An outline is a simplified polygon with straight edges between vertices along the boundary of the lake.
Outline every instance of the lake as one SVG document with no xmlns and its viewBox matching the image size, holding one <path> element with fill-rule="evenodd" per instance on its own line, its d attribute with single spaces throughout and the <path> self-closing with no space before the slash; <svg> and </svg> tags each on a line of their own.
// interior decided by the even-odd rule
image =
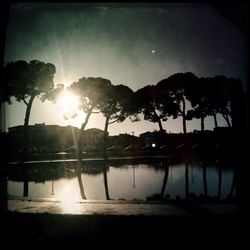
<svg viewBox="0 0 250 250">
<path fill-rule="evenodd" d="M 209 161 L 191 161 L 184 163 L 168 163 L 164 160 L 157 159 L 153 161 L 142 161 L 136 162 L 123 160 L 117 161 L 94 161 L 84 162 L 80 172 L 76 162 L 33 164 L 32 166 L 18 167 L 9 170 L 7 174 L 8 179 L 7 183 L 8 195 L 11 197 L 27 197 L 32 200 L 40 198 L 53 199 L 67 202 L 80 201 L 84 198 L 91 200 L 103 200 L 107 199 L 122 200 L 143 200 L 141 201 L 156 199 L 184 199 L 188 196 L 212 196 L 218 199 L 223 199 L 227 198 L 229 194 L 234 195 L 234 186 L 233 179 L 234 171 L 231 165 L 217 160 Z"/>
</svg>

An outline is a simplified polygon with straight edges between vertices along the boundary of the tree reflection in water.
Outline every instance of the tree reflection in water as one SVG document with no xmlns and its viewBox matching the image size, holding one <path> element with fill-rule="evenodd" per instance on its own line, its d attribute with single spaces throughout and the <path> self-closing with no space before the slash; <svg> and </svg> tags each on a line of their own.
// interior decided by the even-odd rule
<svg viewBox="0 0 250 250">
<path fill-rule="evenodd" d="M 23 197 L 28 197 L 29 191 L 29 184 L 28 180 L 25 180 L 23 183 Z"/>
<path fill-rule="evenodd" d="M 36 164 L 28 167 L 19 166 L 15 169 L 10 169 L 8 173 L 8 189 L 10 195 L 19 196 L 27 195 L 30 199 L 37 198 L 50 198 L 53 194 L 55 199 L 63 200 L 65 203 L 81 201 L 88 199 L 121 199 L 121 192 L 124 200 L 144 200 L 151 195 L 153 199 L 172 201 L 176 199 L 187 200 L 191 202 L 202 201 L 218 201 L 227 198 L 234 198 L 236 186 L 236 175 L 232 167 L 232 163 L 221 161 L 217 163 L 213 160 L 194 162 L 192 168 L 195 184 L 190 187 L 189 179 L 190 175 L 190 162 L 175 164 L 162 160 L 156 160 L 152 162 L 119 161 L 111 159 L 102 160 L 84 161 L 82 170 L 77 166 L 77 162 L 72 162 L 56 163 L 52 166 L 39 166 Z M 135 167 L 136 169 L 137 184 L 135 189 Z M 113 186 L 108 186 L 111 180 Z M 171 181 L 171 171 L 173 176 Z M 189 192 L 192 187 L 192 193 Z M 168 194 L 166 195 L 166 188 Z"/>
<path fill-rule="evenodd" d="M 87 199 L 86 195 L 85 194 L 83 185 L 81 175 L 81 169 L 79 166 L 76 171 L 77 172 L 77 176 L 80 192 L 81 196 L 83 200 Z"/>
<path fill-rule="evenodd" d="M 169 165 L 167 161 L 162 161 L 161 163 L 164 168 L 165 168 L 165 172 L 163 182 L 160 196 L 162 200 L 164 197 L 165 190 L 167 183 L 169 171 Z"/>
<path fill-rule="evenodd" d="M 109 192 L 108 183 L 107 173 L 108 165 L 108 161 L 107 157 L 104 158 L 103 167 L 103 172 L 104 180 L 104 184 L 106 199 L 109 200 L 110 200 Z"/>
<path fill-rule="evenodd" d="M 206 162 L 203 162 L 202 166 L 203 168 L 203 182 L 204 192 L 204 196 L 207 197 L 207 169 Z"/>
</svg>

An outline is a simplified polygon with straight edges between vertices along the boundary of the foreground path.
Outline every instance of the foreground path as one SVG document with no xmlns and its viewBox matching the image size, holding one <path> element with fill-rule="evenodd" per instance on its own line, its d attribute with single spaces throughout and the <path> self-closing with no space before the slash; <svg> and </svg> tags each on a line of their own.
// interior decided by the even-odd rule
<svg viewBox="0 0 250 250">
<path fill-rule="evenodd" d="M 1 224 L 2 234 L 0 235 L 2 244 L 10 249 L 15 246 L 21 249 L 130 249 L 136 248 L 141 249 L 215 249 L 219 247 L 222 249 L 247 249 L 245 244 L 249 242 L 246 231 L 243 224 L 246 219 L 238 214 L 225 214 L 225 212 L 230 206 L 224 205 L 220 207 L 224 214 L 208 213 L 196 213 L 194 211 L 166 204 L 119 201 L 88 201 L 81 203 L 77 203 L 72 206 L 58 202 L 46 201 L 8 200 L 9 211 L 1 217 Z M 73 211 L 75 214 L 67 214 Z M 214 211 L 219 211 L 217 207 Z"/>
</svg>

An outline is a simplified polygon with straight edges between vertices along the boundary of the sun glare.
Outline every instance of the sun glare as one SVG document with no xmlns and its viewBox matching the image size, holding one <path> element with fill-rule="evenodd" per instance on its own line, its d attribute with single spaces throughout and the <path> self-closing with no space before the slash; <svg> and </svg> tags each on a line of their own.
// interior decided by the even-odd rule
<svg viewBox="0 0 250 250">
<path fill-rule="evenodd" d="M 78 211 L 79 207 L 77 203 L 80 199 L 78 194 L 77 196 L 77 192 L 75 188 L 75 187 L 69 184 L 70 185 L 65 186 L 60 195 L 59 194 L 59 199 L 62 203 L 62 210 L 66 213 L 74 213 Z"/>
<path fill-rule="evenodd" d="M 60 111 L 65 119 L 68 119 L 76 117 L 80 102 L 78 97 L 67 91 L 63 91 L 58 97 L 56 102 L 60 110 Z"/>
</svg>

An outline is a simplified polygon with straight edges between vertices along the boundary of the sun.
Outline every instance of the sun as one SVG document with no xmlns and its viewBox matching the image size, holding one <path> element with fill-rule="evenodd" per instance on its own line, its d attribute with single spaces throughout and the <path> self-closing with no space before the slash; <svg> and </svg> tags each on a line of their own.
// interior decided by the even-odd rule
<svg viewBox="0 0 250 250">
<path fill-rule="evenodd" d="M 59 109 L 65 119 L 75 118 L 77 116 L 77 112 L 79 108 L 80 104 L 79 97 L 66 90 L 64 90 L 58 97 L 56 102 Z"/>
</svg>

